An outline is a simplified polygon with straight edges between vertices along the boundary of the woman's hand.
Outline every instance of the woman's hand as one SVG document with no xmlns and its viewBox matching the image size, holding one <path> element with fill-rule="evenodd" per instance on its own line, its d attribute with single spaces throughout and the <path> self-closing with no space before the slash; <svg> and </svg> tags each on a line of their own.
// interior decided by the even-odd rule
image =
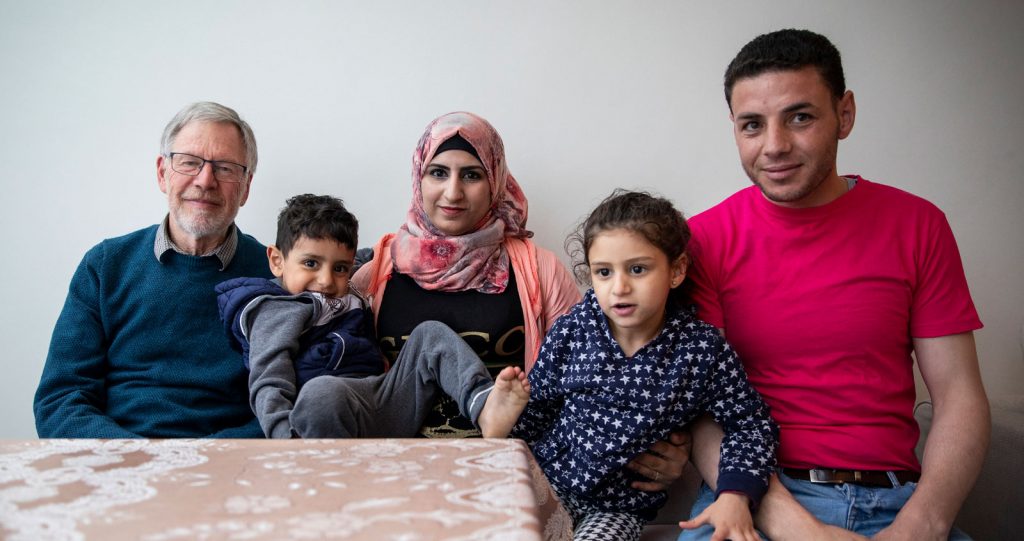
<svg viewBox="0 0 1024 541">
<path fill-rule="evenodd" d="M 631 485 L 634 489 L 651 492 L 664 491 L 681 476 L 684 468 L 689 461 L 691 446 L 691 434 L 687 431 L 671 433 L 667 441 L 658 441 L 646 452 L 633 459 L 627 466 L 631 470 L 649 479 L 649 481 L 634 481 Z"/>
</svg>

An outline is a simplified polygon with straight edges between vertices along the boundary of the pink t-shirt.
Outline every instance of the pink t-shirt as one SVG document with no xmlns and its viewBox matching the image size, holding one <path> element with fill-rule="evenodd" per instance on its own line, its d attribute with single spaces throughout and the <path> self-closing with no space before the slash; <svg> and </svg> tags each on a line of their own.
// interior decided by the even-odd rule
<svg viewBox="0 0 1024 541">
<path fill-rule="evenodd" d="M 956 243 L 943 213 L 929 202 L 905 192 L 858 178 L 853 189 L 828 205 L 807 209 L 788 209 L 767 201 L 755 186 L 744 189 L 714 207 L 690 219 L 693 292 L 701 318 L 725 330 L 727 339 L 737 349 L 752 383 L 768 403 L 781 429 L 779 462 L 782 467 L 888 470 L 920 470 L 914 449 L 920 432 L 913 416 L 915 389 L 912 370 L 912 338 L 938 337 L 975 330 L 982 327 L 968 289 Z"/>
</svg>

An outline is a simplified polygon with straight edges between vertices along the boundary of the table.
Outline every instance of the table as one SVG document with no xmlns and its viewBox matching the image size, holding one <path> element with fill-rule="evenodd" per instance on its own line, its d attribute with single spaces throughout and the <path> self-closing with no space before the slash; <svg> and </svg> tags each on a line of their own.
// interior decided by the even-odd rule
<svg viewBox="0 0 1024 541">
<path fill-rule="evenodd" d="M 0 441 L 0 537 L 10 540 L 140 540 L 145 541 L 323 539 L 420 541 L 434 539 L 527 541 L 571 538 L 569 521 L 524 443 L 514 439 L 413 439 L 297 440 L 38 440 Z"/>
</svg>

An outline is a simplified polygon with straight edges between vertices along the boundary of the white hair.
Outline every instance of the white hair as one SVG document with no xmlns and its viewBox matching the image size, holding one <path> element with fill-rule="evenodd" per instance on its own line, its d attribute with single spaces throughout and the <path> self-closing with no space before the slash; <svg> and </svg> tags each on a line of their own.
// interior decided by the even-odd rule
<svg viewBox="0 0 1024 541">
<path fill-rule="evenodd" d="M 193 121 L 208 122 L 226 122 L 235 125 L 240 131 L 245 149 L 248 174 L 252 175 L 256 168 L 258 157 L 255 136 L 250 126 L 233 109 L 214 102 L 196 102 L 185 107 L 174 116 L 164 129 L 161 140 L 160 151 L 162 155 L 169 155 L 171 148 L 178 133 L 188 124 Z"/>
</svg>

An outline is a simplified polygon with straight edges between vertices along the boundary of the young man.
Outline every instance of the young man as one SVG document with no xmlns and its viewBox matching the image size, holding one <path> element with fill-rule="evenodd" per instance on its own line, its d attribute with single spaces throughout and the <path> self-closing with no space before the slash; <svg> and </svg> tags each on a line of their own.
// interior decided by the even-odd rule
<svg viewBox="0 0 1024 541">
<path fill-rule="evenodd" d="M 754 185 L 692 219 L 694 298 L 701 318 L 721 328 L 740 355 L 755 388 L 764 396 L 780 426 L 779 472 L 756 517 L 758 527 L 772 539 L 853 535 L 811 520 L 805 509 L 823 523 L 861 534 L 894 539 L 947 539 L 957 512 L 979 472 L 989 438 L 989 411 L 980 376 L 972 331 L 982 327 L 970 297 L 955 240 L 943 213 L 922 198 L 855 176 L 839 176 L 836 170 L 837 143 L 852 132 L 856 110 L 853 93 L 846 90 L 839 53 L 825 37 L 805 30 L 784 30 L 757 37 L 742 49 L 726 70 L 725 92 L 742 165 Z M 913 451 L 919 434 L 914 415 L 913 351 L 937 412 L 920 465 Z M 694 461 L 712 486 L 720 437 L 709 438 L 707 425 L 697 430 Z M 709 492 L 703 491 L 691 515 L 697 518 L 709 501 Z M 700 538 L 708 529 L 685 531 L 680 539 Z"/>
<path fill-rule="evenodd" d="M 254 133 L 235 111 L 217 103 L 203 102 L 184 107 L 165 128 L 156 165 L 158 187 L 168 197 L 169 213 L 161 223 L 117 238 L 104 240 L 85 255 L 73 277 L 64 308 L 56 324 L 33 407 L 39 437 L 131 438 L 210 437 L 262 437 L 262 432 L 247 403 L 246 372 L 238 354 L 229 348 L 217 315 L 214 286 L 225 279 L 240 276 L 269 276 L 262 244 L 239 231 L 233 220 L 246 201 L 258 159 Z"/>
</svg>

